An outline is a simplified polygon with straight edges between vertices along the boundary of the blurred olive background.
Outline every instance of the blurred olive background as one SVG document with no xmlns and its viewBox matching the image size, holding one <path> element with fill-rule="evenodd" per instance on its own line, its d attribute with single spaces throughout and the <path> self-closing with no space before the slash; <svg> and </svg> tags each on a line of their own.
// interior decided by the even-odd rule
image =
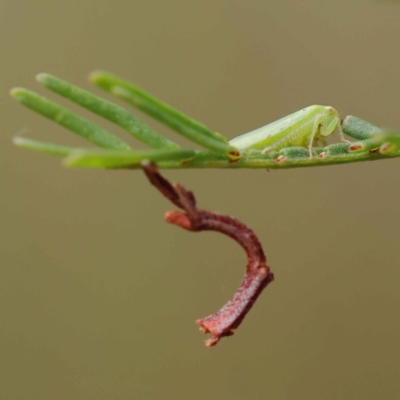
<svg viewBox="0 0 400 400">
<path fill-rule="evenodd" d="M 163 222 L 163 212 L 174 208 L 149 185 L 140 171 L 66 170 L 58 159 L 16 148 L 10 141 L 17 134 L 62 144 L 85 145 L 82 139 L 12 101 L 7 92 L 16 85 L 37 91 L 104 126 L 139 147 L 124 131 L 43 89 L 34 79 L 36 73 L 49 72 L 112 100 L 86 80 L 91 70 L 104 69 L 122 76 L 230 138 L 312 104 L 332 105 L 344 116 L 351 113 L 383 127 L 400 128 L 400 7 L 397 3 L 341 0 L 332 2 L 311 0 L 245 1 L 0 0 L 1 53 L 0 134 L 1 168 L 1 325 L 2 399 L 89 399 L 399 399 L 400 328 L 399 207 L 400 198 L 399 159 L 350 165 L 268 172 L 264 170 L 198 170 L 164 171 L 167 177 L 195 191 L 200 207 L 234 215 L 254 229 L 264 246 L 276 279 L 266 290 L 234 337 L 225 339 L 215 348 L 207 349 L 194 321 L 216 311 L 233 295 L 244 273 L 245 257 L 240 247 L 217 233 L 191 234 Z M 184 146 L 193 146 L 167 129 L 134 111 L 139 117 Z"/>
</svg>

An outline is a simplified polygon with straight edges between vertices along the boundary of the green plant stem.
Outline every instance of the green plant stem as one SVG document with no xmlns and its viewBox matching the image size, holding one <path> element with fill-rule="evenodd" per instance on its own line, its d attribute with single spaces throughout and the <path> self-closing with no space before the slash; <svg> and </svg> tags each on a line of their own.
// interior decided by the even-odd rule
<svg viewBox="0 0 400 400">
<path fill-rule="evenodd" d="M 140 161 L 147 160 L 155 162 L 162 160 L 167 161 L 172 158 L 175 162 L 185 163 L 185 160 L 190 160 L 194 155 L 194 151 L 190 150 L 148 150 L 122 151 L 114 150 L 110 151 L 98 149 L 92 149 L 88 150 L 84 149 L 79 149 L 69 153 L 67 157 L 64 160 L 64 164 L 69 167 L 109 168 L 121 167 L 125 167 L 133 165 L 140 165 Z"/>
<path fill-rule="evenodd" d="M 51 75 L 42 73 L 36 76 L 37 81 L 54 92 L 70 100 L 112 122 L 123 128 L 139 140 L 153 148 L 162 149 L 178 149 L 179 145 L 171 141 L 154 131 L 125 109 L 109 101 L 102 99 L 95 95 L 65 81 Z"/>
<path fill-rule="evenodd" d="M 91 74 L 91 78 L 92 82 L 107 91 L 126 101 L 154 118 L 170 127 L 188 139 L 218 154 L 224 155 L 231 159 L 237 159 L 239 156 L 238 150 L 229 144 L 227 140 L 221 135 L 208 129 L 207 127 L 192 119 L 166 104 L 153 97 L 126 81 L 118 77 L 103 71 L 97 71 Z"/>
<path fill-rule="evenodd" d="M 384 154 L 374 151 L 349 152 L 347 149 L 349 145 L 345 143 L 338 143 L 322 148 L 314 148 L 314 156 L 310 160 L 307 148 L 295 147 L 284 149 L 277 153 L 268 153 L 263 155 L 260 151 L 253 151 L 243 154 L 240 160 L 233 162 L 224 157 L 209 151 L 175 150 L 119 151 L 92 149 L 76 149 L 69 147 L 40 142 L 24 138 L 18 137 L 13 140 L 15 144 L 28 149 L 64 157 L 72 157 L 66 159 L 65 165 L 79 167 L 116 168 L 121 167 L 140 168 L 140 161 L 147 159 L 156 162 L 159 169 L 183 169 L 206 168 L 245 168 L 282 169 L 336 165 L 365 161 L 372 161 L 400 157 L 400 150 Z M 396 135 L 393 143 L 400 145 L 399 135 Z M 392 136 L 384 136 L 384 142 Z"/>
<path fill-rule="evenodd" d="M 160 146 L 161 148 L 133 151 L 127 144 L 90 121 L 31 91 L 21 88 L 12 89 L 11 95 L 25 106 L 54 121 L 102 148 L 98 149 L 76 148 L 19 137 L 14 138 L 14 143 L 21 147 L 65 158 L 65 165 L 77 167 L 106 168 L 140 168 L 140 163 L 144 160 L 156 162 L 159 168 L 250 168 L 281 169 L 330 165 L 376 160 L 400 157 L 400 137 L 399 133 L 385 132 L 368 122 L 353 116 L 345 117 L 342 126 L 343 132 L 359 141 L 351 143 L 337 143 L 321 148 L 313 148 L 313 155 L 310 159 L 308 149 L 301 147 L 288 147 L 275 152 L 263 153 L 257 150 L 246 150 L 232 158 L 232 153 L 225 151 L 229 146 L 223 137 L 210 131 L 205 127 L 118 78 L 106 73 L 96 72 L 91 78 L 100 86 L 112 92 L 124 90 L 126 95 L 140 108 L 171 126 L 186 132 L 193 132 L 187 136 L 206 145 L 213 150 L 186 150 L 165 148 L 176 145 L 155 133 L 148 134 L 149 130 L 124 109 L 78 88 L 66 82 L 47 74 L 40 74 L 37 79 L 48 88 L 131 131 L 135 130 L 137 137 L 155 147 Z M 220 147 L 217 153 L 216 142 Z"/>
<path fill-rule="evenodd" d="M 278 169 L 283 169 L 307 167 L 313 167 L 344 164 L 365 161 L 373 161 L 397 157 L 400 157 L 400 152 L 392 153 L 390 156 L 377 153 L 370 154 L 369 152 L 349 153 L 347 155 L 333 156 L 328 156 L 321 159 L 316 157 L 312 159 L 306 158 L 298 158 L 288 159 L 279 163 L 274 159 L 263 157 L 256 157 L 249 155 L 245 155 L 239 160 L 235 162 L 230 162 L 225 159 L 219 159 L 209 153 L 204 152 L 196 154 L 192 161 L 183 163 L 174 160 L 168 161 L 160 161 L 156 163 L 159 169 L 181 169 L 204 168 L 225 168 Z M 140 168 L 140 165 L 132 165 L 131 168 Z"/>
</svg>

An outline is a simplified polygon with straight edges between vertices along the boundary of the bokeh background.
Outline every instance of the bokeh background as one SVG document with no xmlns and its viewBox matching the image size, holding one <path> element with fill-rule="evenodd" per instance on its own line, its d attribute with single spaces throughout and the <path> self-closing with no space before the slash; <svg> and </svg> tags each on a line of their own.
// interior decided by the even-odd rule
<svg viewBox="0 0 400 400">
<path fill-rule="evenodd" d="M 245 257 L 238 245 L 216 233 L 191 234 L 163 222 L 163 212 L 174 208 L 149 185 L 140 171 L 66 170 L 58 159 L 15 148 L 10 141 L 16 133 L 61 144 L 84 145 L 80 138 L 24 108 L 10 98 L 7 91 L 14 86 L 25 86 L 67 106 L 136 144 L 125 132 L 43 89 L 34 79 L 35 74 L 46 71 L 110 99 L 86 80 L 91 70 L 104 69 L 122 76 L 230 138 L 312 104 L 332 105 L 344 116 L 351 113 L 384 127 L 400 129 L 399 95 L 400 35 L 400 5 L 395 2 L 290 0 L 269 1 L 159 0 L 0 0 L 1 55 L 0 126 L 1 332 L 2 398 L 10 400 L 35 399 L 231 399 L 398 399 L 400 395 L 400 360 L 399 176 L 400 160 L 282 171 L 248 170 L 201 170 L 165 171 L 165 176 L 195 191 L 200 207 L 234 215 L 254 229 L 263 243 L 276 279 L 265 291 L 234 337 L 225 339 L 216 347 L 207 350 L 193 320 L 214 312 L 231 297 L 243 277 Z M 189 147 L 188 142 L 136 112 L 159 131 Z"/>
</svg>

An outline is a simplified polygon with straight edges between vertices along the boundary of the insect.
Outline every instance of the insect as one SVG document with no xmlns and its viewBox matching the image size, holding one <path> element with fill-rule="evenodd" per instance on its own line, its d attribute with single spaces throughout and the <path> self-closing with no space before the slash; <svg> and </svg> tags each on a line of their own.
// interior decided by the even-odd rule
<svg viewBox="0 0 400 400">
<path fill-rule="evenodd" d="M 298 146 L 303 146 L 308 148 L 311 159 L 312 157 L 312 145 L 321 142 L 325 147 L 326 143 L 325 137 L 338 130 L 341 140 L 345 141 L 343 133 L 341 129 L 339 113 L 333 107 L 317 105 L 312 105 L 289 115 L 267 125 L 232 139 L 229 143 L 240 150 L 251 149 L 255 149 L 262 150 L 263 154 L 270 151 L 278 151 L 285 147 Z"/>
</svg>

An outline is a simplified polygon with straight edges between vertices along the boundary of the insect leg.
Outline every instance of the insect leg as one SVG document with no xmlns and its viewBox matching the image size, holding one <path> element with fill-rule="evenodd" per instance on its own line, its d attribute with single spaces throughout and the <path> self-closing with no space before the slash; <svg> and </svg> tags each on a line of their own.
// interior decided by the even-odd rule
<svg viewBox="0 0 400 400">
<path fill-rule="evenodd" d="M 319 129 L 321 124 L 321 117 L 319 117 L 315 119 L 310 137 L 310 139 L 308 147 L 310 159 L 314 158 L 313 157 L 312 152 L 313 144 L 315 136 Z"/>
<path fill-rule="evenodd" d="M 346 139 L 345 139 L 341 124 L 340 120 L 337 127 L 339 135 L 341 142 L 344 142 L 349 144 L 352 142 L 350 141 Z"/>
<path fill-rule="evenodd" d="M 341 127 L 341 124 L 339 116 L 337 116 L 326 128 L 326 130 L 328 133 L 329 134 L 337 130 L 338 131 L 341 142 L 350 143 L 352 143 L 351 142 L 345 139 L 344 134 Z M 323 134 L 325 133 L 321 133 L 325 136 L 328 136 Z"/>
</svg>

